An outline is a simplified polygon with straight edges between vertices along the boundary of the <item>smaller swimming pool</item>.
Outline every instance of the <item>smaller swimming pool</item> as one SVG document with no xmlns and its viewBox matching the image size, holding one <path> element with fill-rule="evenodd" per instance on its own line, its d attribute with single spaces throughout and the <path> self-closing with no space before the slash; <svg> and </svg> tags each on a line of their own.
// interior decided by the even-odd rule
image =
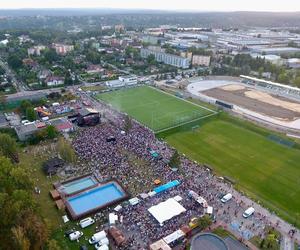
<svg viewBox="0 0 300 250">
<path fill-rule="evenodd" d="M 93 186 L 97 184 L 96 180 L 90 176 L 87 177 L 75 180 L 70 182 L 64 183 L 61 185 L 60 190 L 66 194 L 69 195 L 73 193 L 78 192 L 82 190 L 86 189 Z"/>
<path fill-rule="evenodd" d="M 119 201 L 128 196 L 123 189 L 115 182 L 109 182 L 105 184 L 91 189 L 83 192 L 77 195 L 67 198 L 66 203 L 70 213 L 73 218 L 78 218 L 89 213 L 94 212 Z"/>
</svg>

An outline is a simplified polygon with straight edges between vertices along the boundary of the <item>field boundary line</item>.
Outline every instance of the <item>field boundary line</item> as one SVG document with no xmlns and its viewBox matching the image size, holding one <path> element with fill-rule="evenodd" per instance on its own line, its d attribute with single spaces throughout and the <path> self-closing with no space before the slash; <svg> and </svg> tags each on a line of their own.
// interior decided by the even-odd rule
<svg viewBox="0 0 300 250">
<path fill-rule="evenodd" d="M 210 109 L 201 105 L 194 103 L 183 98 L 178 97 L 169 93 L 159 89 L 152 86 L 147 86 L 157 91 L 161 92 L 165 94 L 173 97 L 186 102 L 193 105 L 201 108 L 216 114 L 219 112 Z"/>
<path fill-rule="evenodd" d="M 187 124 L 190 123 L 200 120 L 213 116 L 218 114 L 217 111 L 216 113 L 205 115 L 207 116 L 203 116 L 189 121 L 178 124 L 177 125 L 166 128 L 156 131 L 152 130 L 154 131 L 154 134 L 160 133 L 168 130 L 182 126 Z"/>
</svg>

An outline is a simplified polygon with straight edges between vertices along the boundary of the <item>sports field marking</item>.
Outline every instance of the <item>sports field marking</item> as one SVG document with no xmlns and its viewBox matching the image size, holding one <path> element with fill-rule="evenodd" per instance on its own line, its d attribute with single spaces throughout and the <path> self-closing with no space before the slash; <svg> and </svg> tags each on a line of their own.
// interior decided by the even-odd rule
<svg viewBox="0 0 300 250">
<path fill-rule="evenodd" d="M 163 129 L 176 127 L 181 124 L 186 124 L 187 122 L 191 122 L 209 114 L 214 114 L 218 113 L 210 109 L 167 93 L 148 86 L 139 86 L 141 87 L 123 89 L 116 91 L 109 92 L 98 95 L 98 99 L 99 99 L 109 104 L 121 112 L 126 113 L 141 123 L 155 131 L 159 131 Z"/>
<path fill-rule="evenodd" d="M 202 117 L 196 118 L 196 119 L 181 123 L 177 125 L 163 129 L 156 131 L 155 130 L 155 134 L 156 134 L 167 131 L 168 130 L 173 129 L 178 127 L 183 126 L 190 123 L 202 120 L 203 119 L 216 115 L 218 114 L 216 113 L 212 113 L 214 114 L 210 114 Z"/>
<path fill-rule="evenodd" d="M 194 103 L 183 98 L 178 97 L 169 93 L 156 88 L 152 86 L 148 86 L 151 88 L 155 90 L 165 94 L 173 97 L 186 102 L 193 105 L 209 111 L 215 113 L 217 113 L 217 111 L 212 110 L 204 106 L 202 106 L 198 104 Z"/>
</svg>

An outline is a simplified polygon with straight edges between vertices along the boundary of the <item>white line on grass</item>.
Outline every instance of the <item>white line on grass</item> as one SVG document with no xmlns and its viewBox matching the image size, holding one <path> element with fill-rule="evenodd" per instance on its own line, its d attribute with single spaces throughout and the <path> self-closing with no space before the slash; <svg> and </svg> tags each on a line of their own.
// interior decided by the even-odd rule
<svg viewBox="0 0 300 250">
<path fill-rule="evenodd" d="M 200 105 L 187 100 L 176 96 L 161 90 L 152 86 L 147 86 L 155 90 L 165 94 L 173 97 L 186 102 L 193 105 L 209 111 L 216 114 L 219 112 L 210 109 L 206 107 Z"/>
<path fill-rule="evenodd" d="M 171 129 L 185 125 L 189 123 L 190 123 L 200 120 L 207 118 L 211 116 L 217 115 L 218 113 L 216 112 L 212 114 L 211 114 L 198 118 L 197 118 L 193 120 L 188 121 L 183 123 L 178 124 L 174 126 L 173 126 L 163 129 L 156 131 L 154 131 L 155 134 L 163 132 Z"/>
</svg>

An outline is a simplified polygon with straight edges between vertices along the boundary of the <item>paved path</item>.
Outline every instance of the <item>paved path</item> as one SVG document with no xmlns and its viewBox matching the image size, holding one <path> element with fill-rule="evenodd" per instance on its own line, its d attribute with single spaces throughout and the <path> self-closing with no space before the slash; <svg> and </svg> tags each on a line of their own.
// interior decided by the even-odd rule
<svg viewBox="0 0 300 250">
<path fill-rule="evenodd" d="M 290 229 L 295 229 L 292 225 L 278 217 L 276 214 L 272 213 L 265 208 L 240 193 L 233 188 L 231 187 L 229 190 L 237 200 L 241 200 L 250 207 L 251 206 L 255 208 L 255 212 L 264 215 L 267 219 L 271 226 L 275 227 L 278 231 L 280 231 L 282 235 L 286 238 L 290 238 L 289 233 Z M 300 243 L 300 230 L 297 230 L 293 237 L 291 241 L 293 242 L 295 240 L 299 245 Z M 223 184 L 224 186 L 223 185 L 224 188 L 229 187 L 225 184 Z M 294 250 L 293 248 L 290 249 Z M 284 248 L 287 249 L 289 248 Z"/>
<path fill-rule="evenodd" d="M 289 236 L 285 235 L 284 235 L 282 240 L 281 243 L 280 249 L 283 250 L 294 250 L 294 240 L 292 240 Z"/>
</svg>

